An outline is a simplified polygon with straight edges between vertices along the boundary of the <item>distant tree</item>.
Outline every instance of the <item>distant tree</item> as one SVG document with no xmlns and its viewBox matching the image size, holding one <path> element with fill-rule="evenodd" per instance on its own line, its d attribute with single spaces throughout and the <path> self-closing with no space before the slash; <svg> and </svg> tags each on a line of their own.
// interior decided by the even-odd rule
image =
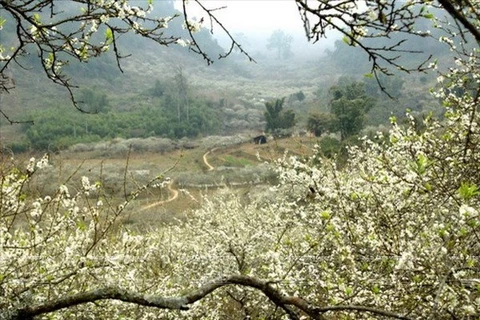
<svg viewBox="0 0 480 320">
<path fill-rule="evenodd" d="M 102 92 L 97 91 L 90 89 L 82 89 L 80 93 L 79 101 L 79 105 L 80 105 L 82 109 L 90 113 L 104 113 L 109 111 L 110 107 L 108 99 L 106 94 Z"/>
<path fill-rule="evenodd" d="M 289 101 L 303 101 L 306 97 L 302 90 L 299 91 L 290 95 L 289 97 Z"/>
<path fill-rule="evenodd" d="M 280 99 L 276 99 L 275 101 L 265 102 L 266 112 L 264 113 L 266 121 L 266 132 L 274 132 L 280 129 L 289 129 L 295 125 L 295 113 L 291 110 L 284 110 L 283 106 L 285 98 Z"/>
<path fill-rule="evenodd" d="M 176 96 L 177 112 L 177 117 L 179 122 L 181 120 L 182 110 L 185 115 L 187 123 L 190 117 L 189 116 L 189 109 L 188 86 L 188 82 L 186 77 L 181 66 L 177 66 L 175 72 L 174 81 L 174 85 L 173 89 Z"/>
<path fill-rule="evenodd" d="M 304 93 L 302 92 L 304 91 L 300 91 L 296 93 L 295 94 L 295 95 L 298 101 L 303 101 L 305 98 L 306 97 Z"/>
<path fill-rule="evenodd" d="M 294 55 L 291 50 L 291 45 L 293 41 L 293 37 L 287 34 L 283 31 L 277 28 L 271 35 L 268 40 L 267 49 L 276 51 L 278 59 L 287 59 Z"/>
<path fill-rule="evenodd" d="M 154 84 L 154 85 L 149 91 L 150 94 L 155 97 L 159 97 L 163 96 L 163 95 L 167 89 L 166 87 L 167 87 L 166 83 L 158 79 L 157 79 Z"/>
<path fill-rule="evenodd" d="M 364 125 L 365 115 L 374 106 L 374 100 L 366 94 L 365 85 L 363 82 L 356 82 L 344 78 L 339 80 L 338 84 L 330 89 L 330 92 L 333 97 L 330 103 L 330 110 L 336 119 L 336 130 L 340 132 L 341 140 L 357 134 L 363 129 Z"/>
<path fill-rule="evenodd" d="M 336 123 L 337 119 L 333 114 L 325 112 L 314 112 L 309 114 L 307 121 L 307 129 L 315 134 L 317 137 L 322 135 L 323 133 L 334 130 L 336 127 Z"/>
<path fill-rule="evenodd" d="M 377 80 L 369 76 L 364 79 L 365 87 L 367 94 L 375 97 L 381 98 L 382 97 L 386 97 L 385 91 L 389 95 L 394 98 L 398 98 L 402 94 L 403 86 L 405 81 L 401 76 L 395 75 L 388 76 L 384 74 L 379 74 L 378 79 L 383 87 L 379 86 Z"/>
</svg>

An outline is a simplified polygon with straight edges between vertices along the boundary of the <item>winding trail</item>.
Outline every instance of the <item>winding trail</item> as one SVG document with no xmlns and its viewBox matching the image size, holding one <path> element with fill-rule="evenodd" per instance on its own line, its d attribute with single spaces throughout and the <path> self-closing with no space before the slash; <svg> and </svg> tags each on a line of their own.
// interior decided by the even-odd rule
<svg viewBox="0 0 480 320">
<path fill-rule="evenodd" d="M 140 211 L 142 211 L 147 210 L 160 205 L 173 201 L 178 198 L 179 192 L 176 188 L 174 190 L 172 186 L 174 182 L 175 181 L 171 180 L 168 185 L 167 189 L 168 189 L 171 195 L 167 200 L 157 201 L 147 205 L 141 207 Z M 213 171 L 214 167 L 208 162 L 207 157 L 209 153 L 214 151 L 218 148 L 214 148 L 206 152 L 203 156 L 203 160 L 204 164 L 208 167 L 208 171 Z"/>
<path fill-rule="evenodd" d="M 168 189 L 171 194 L 171 196 L 166 200 L 154 202 L 145 206 L 144 206 L 139 210 L 142 211 L 143 211 L 154 207 L 160 205 L 173 201 L 178 198 L 179 192 L 178 190 L 172 188 L 173 183 L 173 179 L 168 185 L 167 189 Z"/>
<path fill-rule="evenodd" d="M 214 149 L 207 151 L 203 156 L 203 160 L 205 164 L 208 168 L 209 169 L 206 171 L 210 171 L 214 170 L 214 167 L 209 163 L 207 159 L 207 155 L 211 152 L 215 151 L 218 148 L 214 148 Z"/>
</svg>

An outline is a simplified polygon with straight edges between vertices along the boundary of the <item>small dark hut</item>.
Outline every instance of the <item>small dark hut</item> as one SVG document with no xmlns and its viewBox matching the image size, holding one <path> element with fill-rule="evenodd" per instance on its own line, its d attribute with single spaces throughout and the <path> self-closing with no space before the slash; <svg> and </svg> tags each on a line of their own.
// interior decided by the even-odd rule
<svg viewBox="0 0 480 320">
<path fill-rule="evenodd" d="M 257 136 L 253 138 L 253 142 L 256 144 L 263 144 L 267 143 L 267 139 L 265 135 L 260 135 L 258 136 Z"/>
</svg>

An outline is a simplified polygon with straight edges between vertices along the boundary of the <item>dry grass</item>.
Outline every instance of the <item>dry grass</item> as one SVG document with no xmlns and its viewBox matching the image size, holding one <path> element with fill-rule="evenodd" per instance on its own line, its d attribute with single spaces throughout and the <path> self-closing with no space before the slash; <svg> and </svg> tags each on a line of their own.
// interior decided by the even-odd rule
<svg viewBox="0 0 480 320">
<path fill-rule="evenodd" d="M 51 156 L 52 167 L 41 174 L 36 181 L 39 187 L 36 192 L 43 194 L 54 192 L 57 186 L 67 181 L 72 189 L 79 188 L 81 176 L 87 176 L 92 181 L 100 181 L 114 203 L 124 201 L 126 195 L 158 176 L 169 177 L 174 181 L 172 188 L 179 190 L 178 198 L 172 201 L 153 206 L 145 209 L 148 205 L 168 199 L 172 193 L 166 187 L 150 189 L 141 194 L 137 200 L 128 207 L 122 219 L 123 224 L 135 229 L 142 229 L 157 225 L 174 223 L 188 218 L 192 211 L 200 206 L 204 196 L 214 194 L 218 188 L 231 187 L 249 190 L 256 185 L 268 184 L 275 181 L 275 175 L 264 162 L 270 162 L 282 157 L 287 149 L 290 154 L 302 156 L 308 155 L 316 141 L 314 138 L 291 138 L 271 140 L 265 145 L 256 145 L 251 142 L 238 143 L 237 140 L 245 141 L 246 137 L 229 140 L 231 145 L 211 148 L 218 144 L 226 144 L 222 139 L 209 139 L 196 142 L 197 148 L 159 153 L 151 152 L 119 154 L 108 157 L 102 157 L 94 151 L 82 152 L 67 152 Z M 203 156 L 209 149 L 208 160 L 215 168 L 211 172 L 203 161 Z"/>
</svg>

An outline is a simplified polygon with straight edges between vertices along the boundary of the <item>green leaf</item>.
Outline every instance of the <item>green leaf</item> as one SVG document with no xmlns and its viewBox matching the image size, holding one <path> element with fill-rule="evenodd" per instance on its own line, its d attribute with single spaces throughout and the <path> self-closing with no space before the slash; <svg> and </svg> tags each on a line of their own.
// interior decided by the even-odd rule
<svg viewBox="0 0 480 320">
<path fill-rule="evenodd" d="M 364 78 L 365 77 L 370 79 L 373 78 L 373 74 L 371 73 L 368 73 L 364 74 Z"/>
<path fill-rule="evenodd" d="M 37 13 L 36 12 L 33 16 L 33 18 L 34 22 L 38 24 L 39 23 L 41 22 L 41 18 L 39 14 Z"/>
<path fill-rule="evenodd" d="M 434 17 L 435 16 L 431 13 L 427 13 L 423 15 L 423 17 L 429 19 L 433 19 Z"/>
<path fill-rule="evenodd" d="M 462 182 L 462 183 L 459 189 L 458 190 L 459 195 L 462 199 L 467 201 L 478 195 L 479 193 L 478 187 L 475 184 L 466 182 Z"/>
<path fill-rule="evenodd" d="M 469 258 L 467 262 L 467 266 L 470 268 L 476 267 L 474 266 L 477 264 L 476 259 Z M 478 285 L 479 287 L 477 288 L 480 288 L 480 284 Z"/>
<path fill-rule="evenodd" d="M 330 219 L 331 216 L 329 212 L 327 211 L 323 211 L 321 214 L 321 218 L 326 219 Z"/>
<path fill-rule="evenodd" d="M 105 30 L 106 44 L 109 44 L 113 42 L 113 31 L 109 28 L 108 28 Z"/>
<path fill-rule="evenodd" d="M 87 227 L 84 221 L 79 220 L 76 224 L 78 229 L 81 231 L 85 231 L 87 228 Z"/>
<path fill-rule="evenodd" d="M 342 39 L 342 41 L 349 45 L 350 45 L 350 38 L 348 36 L 344 36 Z"/>
<path fill-rule="evenodd" d="M 417 169 L 416 171 L 421 175 L 425 173 L 428 166 L 429 166 L 430 162 L 426 156 L 422 154 L 420 154 L 417 159 L 416 165 Z"/>
</svg>

